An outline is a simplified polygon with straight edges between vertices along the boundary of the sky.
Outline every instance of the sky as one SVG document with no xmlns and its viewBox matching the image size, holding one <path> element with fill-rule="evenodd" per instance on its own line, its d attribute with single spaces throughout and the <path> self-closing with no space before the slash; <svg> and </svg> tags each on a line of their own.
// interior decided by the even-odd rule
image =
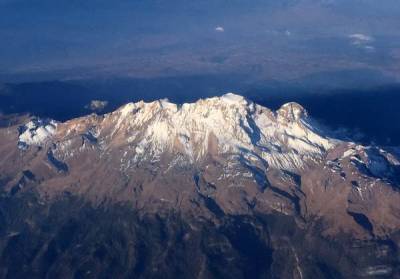
<svg viewBox="0 0 400 279">
<path fill-rule="evenodd" d="M 248 74 L 261 79 L 278 79 L 289 80 L 298 79 L 328 71 L 372 71 L 384 81 L 396 81 L 400 79 L 400 2 L 396 0 L 375 1 L 371 0 L 255 0 L 251 1 L 233 0 L 206 0 L 200 1 L 178 0 L 123 0 L 117 1 L 95 0 L 0 0 L 0 81 L 40 79 L 72 79 L 115 76 L 144 77 L 224 73 Z"/>
</svg>

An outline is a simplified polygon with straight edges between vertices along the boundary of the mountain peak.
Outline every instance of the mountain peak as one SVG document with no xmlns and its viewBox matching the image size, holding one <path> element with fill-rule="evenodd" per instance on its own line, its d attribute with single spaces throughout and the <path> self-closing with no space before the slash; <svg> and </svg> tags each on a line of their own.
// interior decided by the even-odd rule
<svg viewBox="0 0 400 279">
<path fill-rule="evenodd" d="M 101 142 L 107 148 L 128 148 L 126 157 L 133 160 L 130 164 L 146 161 L 158 160 L 163 156 L 185 156 L 190 162 L 201 162 L 210 154 L 221 156 L 231 156 L 242 157 L 248 160 L 258 160 L 263 164 L 278 168 L 291 170 L 302 168 L 307 157 L 316 160 L 322 156 L 326 150 L 333 146 L 334 142 L 321 133 L 313 130 L 311 125 L 305 117 L 307 113 L 299 104 L 293 103 L 285 104 L 275 113 L 267 108 L 257 105 L 241 96 L 231 93 L 222 96 L 200 100 L 194 103 L 187 103 L 179 106 L 165 99 L 147 103 L 142 101 L 137 103 L 129 103 L 116 111 L 94 120 L 89 116 L 59 124 L 57 131 L 46 136 L 64 140 L 74 135 L 79 137 L 83 134 L 95 137 L 97 142 Z M 26 144 L 39 145 L 44 142 L 25 141 Z M 25 135 L 21 134 L 20 141 L 24 140 Z"/>
<path fill-rule="evenodd" d="M 233 93 L 226 93 L 220 97 L 220 101 L 221 100 L 227 103 L 232 104 L 248 104 L 248 102 L 243 96 Z"/>
<path fill-rule="evenodd" d="M 292 121 L 297 121 L 303 118 L 307 118 L 308 114 L 304 107 L 303 107 L 299 104 L 295 102 L 290 102 L 281 106 L 279 110 L 277 111 L 278 115 L 279 115 L 287 120 Z"/>
<path fill-rule="evenodd" d="M 4 139 L 0 154 L 4 159 L 1 170 L 5 177 L 15 177 L 7 185 L 8 189 L 19 191 L 37 181 L 37 189 L 46 196 L 71 192 L 97 202 L 107 199 L 118 201 L 130 200 L 139 208 L 157 211 L 168 206 L 194 212 L 200 208 L 193 201 L 205 198 L 213 200 L 223 213 L 246 214 L 254 210 L 297 216 L 326 216 L 332 226 L 329 233 L 347 230 L 358 234 L 363 230 L 377 234 L 391 229 L 392 220 L 397 216 L 399 196 L 389 183 L 398 183 L 398 157 L 380 149 L 362 147 L 350 142 L 340 141 L 327 137 L 327 133 L 313 121 L 299 104 L 289 103 L 274 111 L 234 94 L 228 94 L 181 105 L 164 100 L 130 103 L 113 112 L 99 116 L 94 114 L 60 123 L 36 119 L 20 127 L 0 129 Z M 373 206 L 377 211 L 376 215 L 363 211 L 373 225 L 358 228 L 351 216 Z M 373 199 L 372 191 L 379 198 Z"/>
<path fill-rule="evenodd" d="M 19 131 L 20 135 L 19 137 L 18 146 L 23 149 L 30 145 L 40 145 L 43 143 L 56 132 L 57 124 L 54 120 L 40 119 L 34 118 L 23 126 L 20 127 Z"/>
</svg>

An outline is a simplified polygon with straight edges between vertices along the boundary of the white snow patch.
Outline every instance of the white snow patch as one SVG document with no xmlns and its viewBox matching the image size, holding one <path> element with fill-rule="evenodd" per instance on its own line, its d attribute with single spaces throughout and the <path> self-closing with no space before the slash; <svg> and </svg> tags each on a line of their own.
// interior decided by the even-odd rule
<svg viewBox="0 0 400 279">
<path fill-rule="evenodd" d="M 18 144 L 19 148 L 24 148 L 30 145 L 41 145 L 46 142 L 46 140 L 53 136 L 56 132 L 57 124 L 58 123 L 53 120 L 35 119 L 20 127 L 20 132 Z"/>
<path fill-rule="evenodd" d="M 345 158 L 353 155 L 356 154 L 355 150 L 353 149 L 348 149 L 350 150 L 346 150 L 343 155 L 342 158 Z"/>
<path fill-rule="evenodd" d="M 232 104 L 245 104 L 247 103 L 244 97 L 233 93 L 227 93 L 221 97 L 221 100 L 227 103 Z"/>
</svg>

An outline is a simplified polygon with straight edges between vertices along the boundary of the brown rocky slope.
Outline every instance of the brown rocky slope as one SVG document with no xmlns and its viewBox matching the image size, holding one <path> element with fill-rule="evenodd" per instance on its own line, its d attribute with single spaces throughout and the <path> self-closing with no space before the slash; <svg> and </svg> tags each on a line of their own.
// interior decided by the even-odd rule
<svg viewBox="0 0 400 279">
<path fill-rule="evenodd" d="M 44 276 L 81 277 L 128 277 L 239 278 L 313 278 L 399 277 L 399 231 L 400 227 L 399 152 L 397 148 L 385 149 L 374 146 L 362 146 L 350 141 L 335 139 L 331 133 L 316 123 L 299 104 L 289 103 L 273 112 L 233 93 L 189 104 L 177 105 L 164 100 L 147 103 L 129 103 L 111 114 L 91 115 L 61 123 L 40 119 L 32 119 L 21 124 L 0 128 L 0 184 L 2 191 L 0 213 L 3 220 L 0 224 L 0 277 Z"/>
</svg>

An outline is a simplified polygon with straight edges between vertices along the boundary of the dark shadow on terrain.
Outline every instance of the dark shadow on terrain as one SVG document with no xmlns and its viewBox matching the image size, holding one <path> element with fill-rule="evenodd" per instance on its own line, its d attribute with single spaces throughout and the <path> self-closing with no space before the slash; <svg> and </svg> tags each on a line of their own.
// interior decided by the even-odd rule
<svg viewBox="0 0 400 279">
<path fill-rule="evenodd" d="M 156 214 L 141 214 L 128 205 L 107 203 L 107 205 L 95 207 L 84 201 L 67 194 L 51 202 L 42 202 L 30 191 L 21 191 L 13 196 L 0 195 L 0 278 L 85 278 L 90 277 L 105 278 L 192 278 L 204 274 L 209 278 L 293 278 L 293 272 L 300 269 L 305 278 L 355 278 L 370 267 L 378 264 L 390 267 L 394 275 L 398 269 L 398 248 L 394 241 L 390 246 L 383 240 L 358 241 L 356 247 L 353 239 L 343 235 L 335 239 L 322 237 L 319 226 L 305 230 L 298 227 L 293 217 L 278 214 L 262 215 L 225 215 L 218 217 L 217 223 L 192 216 L 182 216 L 178 211 L 170 210 L 161 211 Z M 382 249 L 386 249 L 386 255 L 379 254 Z"/>
<path fill-rule="evenodd" d="M 361 226 L 363 228 L 372 234 L 373 234 L 373 226 L 366 215 L 359 213 L 348 211 L 347 213 L 353 218 L 355 222 Z"/>
</svg>

